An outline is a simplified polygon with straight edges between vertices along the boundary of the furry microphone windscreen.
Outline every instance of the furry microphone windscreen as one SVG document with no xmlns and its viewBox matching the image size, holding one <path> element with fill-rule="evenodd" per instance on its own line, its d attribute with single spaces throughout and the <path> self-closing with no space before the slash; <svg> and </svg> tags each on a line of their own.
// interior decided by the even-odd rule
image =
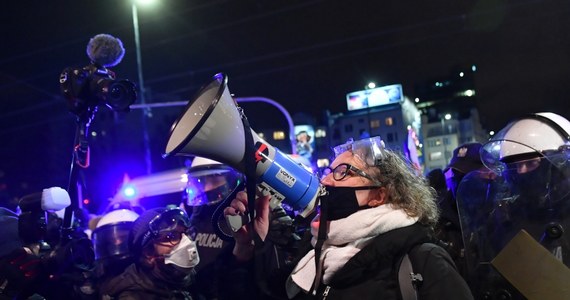
<svg viewBox="0 0 570 300">
<path fill-rule="evenodd" d="M 112 36 L 108 34 L 99 34 L 90 39 L 86 51 L 88 56 L 92 62 L 98 65 L 106 67 L 111 67 L 115 66 L 120 63 L 125 53 L 125 49 L 121 40 Z"/>
</svg>

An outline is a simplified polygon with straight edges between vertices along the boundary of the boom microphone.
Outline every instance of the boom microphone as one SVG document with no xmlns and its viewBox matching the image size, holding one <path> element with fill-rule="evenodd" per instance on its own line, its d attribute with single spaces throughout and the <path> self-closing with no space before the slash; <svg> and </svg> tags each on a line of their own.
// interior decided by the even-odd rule
<svg viewBox="0 0 570 300">
<path fill-rule="evenodd" d="M 107 34 L 99 34 L 90 39 L 86 49 L 87 55 L 94 64 L 105 67 L 112 67 L 118 65 L 121 61 L 125 53 L 125 49 L 121 40 L 111 35 Z"/>
</svg>

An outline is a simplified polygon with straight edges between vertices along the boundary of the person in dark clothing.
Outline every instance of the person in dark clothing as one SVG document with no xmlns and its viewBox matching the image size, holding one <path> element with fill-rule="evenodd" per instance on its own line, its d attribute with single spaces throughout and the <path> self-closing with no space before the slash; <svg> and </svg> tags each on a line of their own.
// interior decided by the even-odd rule
<svg viewBox="0 0 570 300">
<path fill-rule="evenodd" d="M 133 263 L 133 258 L 129 250 L 128 241 L 129 236 L 133 223 L 140 215 L 131 210 L 125 209 L 118 209 L 111 211 L 100 217 L 94 227 L 91 237 L 95 255 L 95 265 L 93 270 L 93 274 L 98 284 L 102 284 L 124 272 L 127 267 Z"/>
<path fill-rule="evenodd" d="M 231 299 L 248 299 L 246 294 L 242 296 L 235 293 L 227 294 L 225 286 L 227 280 L 225 271 L 227 263 L 226 259 L 230 257 L 233 246 L 233 239 L 222 238 L 216 231 L 212 219 L 216 217 L 215 213 L 222 201 L 228 197 L 242 180 L 241 174 L 233 169 L 219 162 L 202 157 L 195 157 L 187 173 L 188 179 L 185 191 L 186 196 L 180 206 L 185 209 L 190 218 L 190 226 L 189 233 L 197 245 L 200 256 L 200 262 L 195 268 L 196 273 L 195 281 L 191 287 L 192 297 L 196 300 Z"/>
<path fill-rule="evenodd" d="M 136 262 L 132 264 L 121 274 L 100 285 L 100 292 L 103 299 L 192 299 L 188 290 L 193 280 L 194 268 L 199 263 L 199 258 L 195 243 L 186 235 L 190 225 L 188 215 L 181 209 L 176 207 L 168 208 L 157 208 L 145 211 L 133 224 L 129 237 L 129 248 Z"/>
<path fill-rule="evenodd" d="M 267 279 L 266 288 L 271 289 L 272 297 L 295 299 L 402 299 L 402 293 L 398 277 L 402 258 L 418 247 L 435 242 L 432 230 L 437 221 L 438 213 L 434 191 L 426 182 L 425 178 L 417 176 L 400 154 L 384 148 L 384 143 L 378 136 L 340 145 L 334 148 L 336 157 L 321 181 L 328 193 L 320 197 L 320 212 L 311 222 L 309 240 L 299 251 L 299 257 L 295 262 L 269 274 L 255 275 Z M 469 289 L 459 274 L 445 250 L 434 244 L 429 250 L 410 257 L 413 272 L 418 278 L 415 282 L 417 299 L 473 299 Z M 244 226 L 234 233 L 236 244 L 233 251 L 236 261 L 258 260 L 261 253 L 258 249 L 266 248 L 268 231 L 270 231 L 269 206 L 270 196 L 263 196 L 256 199 L 256 216 L 252 223 Z M 228 216 L 246 213 L 247 193 L 239 193 L 224 213 Z M 257 241 L 264 241 L 260 248 Z"/>
<path fill-rule="evenodd" d="M 539 112 L 522 116 L 511 121 L 484 144 L 480 153 L 481 160 L 492 173 L 493 177 L 473 172 L 465 176 L 457 192 L 457 201 L 465 244 L 465 253 L 469 283 L 475 296 L 482 299 L 570 299 L 567 286 L 569 276 L 555 273 L 556 269 L 567 271 L 570 266 L 570 217 L 570 120 L 553 112 Z M 518 242 L 524 239 L 524 246 L 517 248 Z M 541 269 L 531 263 L 539 260 Z M 516 263 L 505 263 L 504 257 Z M 552 278 L 561 279 L 559 283 Z"/>
<path fill-rule="evenodd" d="M 445 178 L 446 185 L 446 189 L 438 193 L 437 203 L 440 210 L 440 217 L 435 227 L 436 237 L 441 241 L 441 245 L 449 252 L 457 267 L 461 275 L 465 278 L 466 274 L 464 251 L 464 246 L 457 204 L 457 192 L 459 185 L 466 174 L 475 171 L 491 173 L 482 163 L 480 156 L 481 143 L 472 142 L 461 145 L 454 149 L 452 158 L 446 168 L 442 171 Z"/>
</svg>

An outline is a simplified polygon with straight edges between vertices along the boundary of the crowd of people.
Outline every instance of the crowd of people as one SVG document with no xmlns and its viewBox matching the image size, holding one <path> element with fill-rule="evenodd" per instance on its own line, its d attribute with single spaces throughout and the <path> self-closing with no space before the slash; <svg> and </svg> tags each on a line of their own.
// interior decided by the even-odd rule
<svg viewBox="0 0 570 300">
<path fill-rule="evenodd" d="M 271 206 L 271 195 L 258 194 L 256 199 L 249 199 L 241 184 L 246 178 L 228 166 L 197 156 L 188 171 L 188 188 L 180 204 L 144 209 L 121 207 L 107 212 L 90 223 L 91 234 L 78 231 L 71 241 L 61 241 L 57 236 L 57 218 L 55 214 L 38 213 L 34 227 L 24 223 L 13 206 L 0 207 L 0 299 L 403 299 L 526 299 L 528 289 L 540 290 L 541 280 L 522 280 L 494 261 L 522 231 L 566 269 L 570 265 L 568 223 L 570 184 L 570 121 L 554 113 L 537 113 L 514 120 L 487 141 L 465 143 L 456 148 L 448 165 L 443 169 L 432 170 L 425 176 L 419 175 L 401 153 L 386 148 L 380 136 L 353 141 L 334 147 L 334 161 L 320 173 L 320 182 L 326 192 L 318 197 L 318 206 L 312 214 L 303 218 L 290 211 Z M 235 231 L 224 228 L 224 218 L 249 214 L 250 201 L 255 201 L 255 218 Z M 561 290 L 554 293 L 564 299 L 569 292 Z"/>
</svg>

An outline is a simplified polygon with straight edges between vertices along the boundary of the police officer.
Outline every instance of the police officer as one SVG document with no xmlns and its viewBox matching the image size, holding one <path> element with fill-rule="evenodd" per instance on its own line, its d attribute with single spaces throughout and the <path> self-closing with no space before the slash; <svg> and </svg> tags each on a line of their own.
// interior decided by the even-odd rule
<svg viewBox="0 0 570 300">
<path fill-rule="evenodd" d="M 481 161 L 495 174 L 494 178 L 473 173 L 465 176 L 458 189 L 458 202 L 464 236 L 467 264 L 471 286 L 477 298 L 496 299 L 523 299 L 529 295 L 523 295 L 524 286 L 513 286 L 491 267 L 492 262 L 509 243 L 524 230 L 534 241 L 529 244 L 538 243 L 552 254 L 550 257 L 570 267 L 570 237 L 568 230 L 570 223 L 570 162 L 570 123 L 566 118 L 553 113 L 545 112 L 532 114 L 511 122 L 483 145 L 481 152 Z M 542 277 L 538 275 L 533 275 L 529 283 L 539 283 Z M 520 273 L 533 274 L 538 270 L 528 270 Z M 528 262 L 517 260 L 523 266 Z"/>
<path fill-rule="evenodd" d="M 226 258 L 231 258 L 231 251 L 233 247 L 233 238 L 222 239 L 224 233 L 216 232 L 217 226 L 225 226 L 225 221 L 218 223 L 214 215 L 220 204 L 229 196 L 239 183 L 243 182 L 242 175 L 231 168 L 219 162 L 202 157 L 194 157 L 188 172 L 188 181 L 186 189 L 186 196 L 181 205 L 190 216 L 190 233 L 197 246 L 200 256 L 200 263 L 196 267 L 196 281 L 192 286 L 192 294 L 195 299 L 235 299 L 235 294 L 224 296 L 223 270 Z"/>
</svg>

